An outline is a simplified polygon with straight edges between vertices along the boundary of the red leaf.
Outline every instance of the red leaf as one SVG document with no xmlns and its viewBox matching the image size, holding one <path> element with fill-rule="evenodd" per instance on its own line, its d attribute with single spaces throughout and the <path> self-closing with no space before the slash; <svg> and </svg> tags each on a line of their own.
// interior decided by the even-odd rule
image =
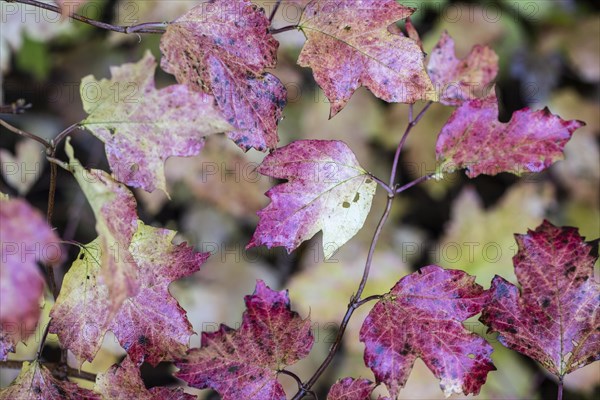
<svg viewBox="0 0 600 400">
<path fill-rule="evenodd" d="M 264 209 L 258 212 L 260 220 L 252 239 L 247 248 L 263 245 L 268 247 L 283 246 L 290 252 L 323 229 L 323 246 L 325 258 L 328 258 L 361 229 L 369 212 L 377 184 L 359 164 L 349 147 L 341 141 L 309 140 L 298 140 L 269 154 L 258 169 L 261 174 L 280 179 L 286 179 L 290 182 L 276 186 L 266 193 L 272 202 Z"/>
<path fill-rule="evenodd" d="M 515 112 L 508 123 L 503 123 L 498 120 L 498 108 L 496 96 L 493 92 L 487 98 L 467 101 L 453 113 L 440 133 L 436 145 L 436 155 L 441 164 L 439 168 L 441 172 L 452 172 L 457 169 L 467 168 L 467 175 L 472 178 L 481 174 L 494 175 L 503 172 L 511 172 L 518 175 L 528 171 L 537 172 L 544 170 L 557 161 L 563 158 L 563 149 L 575 130 L 586 124 L 578 120 L 565 121 L 548 110 L 531 111 L 528 107 Z"/>
<path fill-rule="evenodd" d="M 586 243 L 575 228 L 558 228 L 545 220 L 541 226 L 525 235 L 515 235 L 519 250 L 514 258 L 515 272 L 521 287 L 521 294 L 518 288 L 498 276 L 493 279 L 491 290 L 491 302 L 483 311 L 481 319 L 492 330 L 500 333 L 499 339 L 502 344 L 528 356 L 539 362 L 552 373 L 561 377 L 600 358 L 600 284 L 593 279 L 593 266 L 598 257 L 598 242 Z"/>
<path fill-rule="evenodd" d="M 0 391 L 0 400 L 13 400 L 17 399 L 38 400 L 100 400 L 101 396 L 89 390 L 80 387 L 76 384 L 68 381 L 62 381 L 55 378 L 48 369 L 36 361 L 30 362 L 24 362 L 20 373 L 14 382 L 9 386 Z"/>
<path fill-rule="evenodd" d="M 176 375 L 194 387 L 202 389 L 211 388 L 217 391 L 224 400 L 254 399 L 269 400 L 285 400 L 285 394 L 282 386 L 277 380 L 278 371 L 307 356 L 314 342 L 310 329 L 310 320 L 301 319 L 297 313 L 291 311 L 288 295 L 285 291 L 279 292 L 269 289 L 262 281 L 258 281 L 255 293 L 245 298 L 246 308 L 241 327 L 235 331 L 223 324 L 218 332 L 211 333 L 202 332 L 202 348 L 191 350 L 186 358 L 175 364 L 181 369 Z"/>
<path fill-rule="evenodd" d="M 331 388 L 327 396 L 327 400 L 369 400 L 371 393 L 375 387 L 373 383 L 367 379 L 361 379 L 345 378 L 336 382 Z"/>
<path fill-rule="evenodd" d="M 481 286 L 475 284 L 474 278 L 462 271 L 446 269 L 433 265 L 422 268 L 418 271 L 401 279 L 391 291 L 376 304 L 363 323 L 359 337 L 366 347 L 364 356 L 366 365 L 372 369 L 378 382 L 385 383 L 392 397 L 396 397 L 406 381 L 417 357 L 421 358 L 432 372 L 441 380 L 440 386 L 447 396 L 453 393 L 477 394 L 484 383 L 488 372 L 495 369 L 490 358 L 492 347 L 482 338 L 466 330 L 461 322 L 480 312 L 488 298 Z"/>
<path fill-rule="evenodd" d="M 31 207 L 26 201 L 19 199 L 3 200 L 0 192 L 0 247 L 1 251 L 0 278 L 0 360 L 6 360 L 8 352 L 13 352 L 18 341 L 27 337 L 33 332 L 38 322 L 40 314 L 40 303 L 45 283 L 45 279 L 35 262 L 41 262 L 56 266 L 62 260 L 62 253 L 58 238 L 39 211 Z"/>
<path fill-rule="evenodd" d="M 424 64 L 424 55 L 416 41 L 391 32 L 387 29 L 394 23 L 411 15 L 414 9 L 403 6 L 393 0 L 314 0 L 306 6 L 298 26 L 306 35 L 307 41 L 298 59 L 299 65 L 312 68 L 315 79 L 324 91 L 331 103 L 331 118 L 341 111 L 357 88 L 364 85 L 376 96 L 388 102 L 414 103 L 418 100 L 432 100 L 436 97 L 431 82 L 425 71 Z"/>
<path fill-rule="evenodd" d="M 149 390 L 147 390 L 141 378 L 139 369 L 129 357 L 126 357 L 120 364 L 112 366 L 107 372 L 98 375 L 96 382 L 95 389 L 102 394 L 105 399 L 118 400 L 129 400 L 133 399 L 142 400 L 193 400 L 197 397 L 185 393 L 179 388 L 155 387 Z"/>
<path fill-rule="evenodd" d="M 109 330 L 113 332 L 132 360 L 139 364 L 143 361 L 155 365 L 164 360 L 172 360 L 184 354 L 193 331 L 184 311 L 168 291 L 169 283 L 198 271 L 200 266 L 208 257 L 208 253 L 194 253 L 192 249 L 184 244 L 174 246 L 172 242 L 176 232 L 147 226 L 140 222 L 129 249 L 132 258 L 131 263 L 138 271 L 139 292 L 134 296 L 126 299 L 113 315 L 109 312 L 110 300 L 108 289 L 100 278 L 101 267 L 98 254 L 102 250 L 97 245 L 98 239 L 83 248 L 79 256 L 65 277 L 62 290 L 50 314 L 52 318 L 50 331 L 58 335 L 62 344 L 70 350 L 80 359 L 92 361 L 101 345 L 104 334 Z"/>
<path fill-rule="evenodd" d="M 427 69 L 429 75 L 437 91 L 441 93 L 440 103 L 451 106 L 459 106 L 465 101 L 477 98 L 476 93 L 484 94 L 486 88 L 495 78 L 498 72 L 498 56 L 489 46 L 476 45 L 465 59 L 457 59 L 454 52 L 454 41 L 445 30 L 431 55 Z"/>
<path fill-rule="evenodd" d="M 262 151 L 276 148 L 278 140 L 277 125 L 286 101 L 286 90 L 280 81 L 272 75 L 264 72 L 265 68 L 275 67 L 278 43 L 268 31 L 270 23 L 264 12 L 247 0 L 216 0 L 196 7 L 169 25 L 161 40 L 161 49 L 164 55 L 161 65 L 164 70 L 175 75 L 178 81 L 198 90 L 213 93 L 224 116 L 238 130 L 227 134 L 243 149 L 255 148 Z"/>
</svg>

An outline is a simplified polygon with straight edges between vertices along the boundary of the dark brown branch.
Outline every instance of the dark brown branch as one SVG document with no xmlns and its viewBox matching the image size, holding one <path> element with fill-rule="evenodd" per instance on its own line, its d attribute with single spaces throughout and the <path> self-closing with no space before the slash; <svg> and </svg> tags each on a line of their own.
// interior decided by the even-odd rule
<svg viewBox="0 0 600 400">
<path fill-rule="evenodd" d="M 274 29 L 270 29 L 270 33 L 273 35 L 274 35 L 289 31 L 294 30 L 299 28 L 298 25 L 291 25 L 280 28 Z"/>
<path fill-rule="evenodd" d="M 74 13 L 69 17 L 78 21 L 83 22 L 98 28 L 125 34 L 136 33 L 141 33 L 162 34 L 165 30 L 169 23 L 170 22 L 155 22 L 145 23 L 129 26 L 118 26 L 91 19 L 87 17 Z M 49 4 L 34 0 L 1 0 L 7 2 L 25 4 L 55 12 L 61 14 L 61 9 L 55 5 Z"/>
<path fill-rule="evenodd" d="M 277 0 L 277 2 L 274 7 L 269 17 L 269 21 L 272 22 L 282 2 L 282 0 Z"/>
<path fill-rule="evenodd" d="M 48 149 L 52 147 L 50 143 L 46 140 L 38 136 L 22 130 L 13 126 L 5 121 L 0 119 L 0 125 L 12 132 L 26 138 L 34 140 L 41 144 Z"/>
</svg>

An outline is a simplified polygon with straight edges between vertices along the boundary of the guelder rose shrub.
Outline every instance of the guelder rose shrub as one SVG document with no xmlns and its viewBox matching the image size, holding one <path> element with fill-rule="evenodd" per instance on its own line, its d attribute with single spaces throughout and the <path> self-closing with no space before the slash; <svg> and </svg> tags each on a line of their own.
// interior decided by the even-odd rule
<svg viewBox="0 0 600 400">
<path fill-rule="evenodd" d="M 303 9 L 297 24 L 276 28 L 271 24 L 281 0 L 268 13 L 248 0 L 216 0 L 199 4 L 172 22 L 117 26 L 102 24 L 74 13 L 86 0 L 56 2 L 57 6 L 26 0 L 15 0 L 120 33 L 161 34 L 159 62 L 149 51 L 137 62 L 111 67 L 110 78 L 84 77 L 80 86 L 86 118 L 49 141 L 1 121 L 4 128 L 44 145 L 52 170 L 47 220 L 24 200 L 3 195 L 0 201 L 1 269 L 0 359 L 7 365 L 10 352 L 33 331 L 40 317 L 40 303 L 46 281 L 55 298 L 36 359 L 22 362 L 19 377 L 0 393 L 0 398 L 193 399 L 180 388 L 157 387 L 147 390 L 139 374 L 142 363 L 174 362 L 178 370 L 174 375 L 197 389 L 213 388 L 224 400 L 287 398 L 279 379 L 281 374 L 294 378 L 299 386 L 293 400 L 317 395 L 311 390 L 333 360 L 353 313 L 365 303 L 376 302 L 362 323 L 359 338 L 364 345 L 364 360 L 374 379 L 340 378 L 329 391 L 327 399 L 368 400 L 376 386 L 383 386 L 390 399 L 396 399 L 409 378 L 415 360 L 419 357 L 438 379 L 444 394 L 478 394 L 493 366 L 491 344 L 465 327 L 464 320 L 477 315 L 505 346 L 532 358 L 558 378 L 561 399 L 564 376 L 600 358 L 599 284 L 593 278 L 593 266 L 598 257 L 598 242 L 586 242 L 576 228 L 558 227 L 547 221 L 529 232 L 516 235 L 518 251 L 513 261 L 520 288 L 496 275 L 487 291 L 465 272 L 429 264 L 391 284 L 389 292 L 363 297 L 378 241 L 397 197 L 413 186 L 464 169 L 469 179 L 484 174 L 540 172 L 563 158 L 563 148 L 583 122 L 564 120 L 547 110 L 519 109 L 507 123 L 498 120 L 498 103 L 493 84 L 499 69 L 497 54 L 488 46 L 475 46 L 463 60 L 456 57 L 452 37 L 444 32 L 427 60 L 419 35 L 409 17 L 416 11 L 393 0 L 319 0 L 294 2 Z M 193 331 L 185 311 L 169 293 L 169 284 L 197 272 L 210 255 L 173 242 L 176 232 L 142 223 L 131 188 L 167 192 L 164 164 L 167 158 L 201 155 L 206 136 L 223 133 L 245 151 L 252 149 L 269 153 L 256 171 L 274 180 L 267 196 L 271 203 L 258 213 L 259 221 L 248 247 L 283 247 L 290 253 L 322 231 L 324 257 L 328 259 L 363 227 L 378 189 L 388 194 L 364 264 L 364 271 L 327 355 L 311 376 L 300 377 L 287 368 L 309 355 L 314 343 L 310 318 L 294 312 L 286 291 L 275 291 L 259 280 L 254 293 L 245 297 L 246 310 L 237 329 L 223 325 L 215 332 L 201 332 L 201 348 L 188 348 Z M 276 67 L 278 44 L 275 34 L 297 29 L 307 37 L 297 63 L 310 69 L 330 102 L 332 119 L 351 101 L 354 91 L 363 86 L 385 102 L 407 103 L 409 120 L 395 154 L 388 180 L 379 178 L 359 163 L 352 149 L 340 140 L 298 140 L 279 148 L 278 125 L 288 97 L 283 83 L 269 71 Z M 63 243 L 52 226 L 57 167 L 72 173 L 95 215 L 97 238 L 80 247 L 60 287 L 55 284 L 53 268 L 61 265 Z M 399 160 L 407 138 L 435 101 L 455 109 L 438 136 L 435 152 L 439 164 L 436 171 L 404 185 L 399 185 Z M 111 172 L 83 167 L 77 158 L 68 136 L 77 128 L 86 129 L 103 143 Z M 93 361 L 107 332 L 111 331 L 128 355 L 121 363 L 94 377 L 77 371 L 84 361 Z M 46 363 L 40 355 L 49 332 L 57 335 L 64 354 L 59 365 Z M 158 65 L 179 83 L 157 89 L 153 78 Z M 67 380 L 68 376 L 96 380 L 92 391 Z M 58 148 L 65 149 L 67 160 L 56 158 Z M 46 278 L 36 266 L 36 262 L 46 265 Z M 78 364 L 67 365 L 67 350 Z M 11 112 L 24 111 L 24 103 L 18 103 Z M 416 113 L 415 102 L 425 104 Z"/>
</svg>

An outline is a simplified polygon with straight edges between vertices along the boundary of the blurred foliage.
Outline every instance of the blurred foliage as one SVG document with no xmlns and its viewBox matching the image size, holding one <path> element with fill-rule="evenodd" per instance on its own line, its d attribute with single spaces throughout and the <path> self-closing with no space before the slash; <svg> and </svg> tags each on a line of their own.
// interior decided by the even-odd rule
<svg viewBox="0 0 600 400">
<path fill-rule="evenodd" d="M 400 2 L 420 9 L 413 19 L 423 39 L 425 51 L 430 51 L 444 29 L 456 40 L 458 56 L 464 57 L 475 43 L 491 45 L 500 56 L 501 70 L 497 83 L 503 122 L 509 119 L 512 112 L 526 106 L 539 108 L 545 105 L 565 119 L 580 119 L 587 123 L 566 147 L 566 159 L 545 172 L 520 179 L 508 174 L 469 180 L 459 172 L 440 182 L 431 182 L 402 194 L 377 250 L 367 295 L 388 291 L 400 277 L 421 266 L 433 263 L 474 273 L 485 288 L 495 273 L 514 281 L 511 260 L 515 250 L 513 233 L 524 233 L 545 218 L 558 225 L 577 225 L 588 239 L 600 237 L 600 2 L 571 0 L 493 1 L 409 0 Z M 323 259 L 319 234 L 290 256 L 282 249 L 244 249 L 257 223 L 256 212 L 268 202 L 263 193 L 275 183 L 254 171 L 265 155 L 254 151 L 245 154 L 223 137 L 213 137 L 201 155 L 190 159 L 172 158 L 166 166 L 171 202 L 159 193 L 137 193 L 141 217 L 147 224 L 179 230 L 179 239 L 214 254 L 197 275 L 173 284 L 171 290 L 187 311 L 196 331 L 217 329 L 221 321 L 235 327 L 242 317 L 244 295 L 251 292 L 258 277 L 274 288 L 289 288 L 294 309 L 312 318 L 317 342 L 311 356 L 292 369 L 307 378 L 323 359 L 348 301 L 359 282 L 369 244 L 385 198 L 381 190 L 375 199 L 372 213 L 362 231 L 327 263 Z M 109 66 L 139 60 L 147 48 L 159 58 L 159 35 L 125 35 L 102 31 L 80 23 L 72 23 L 45 12 L 17 13 L 14 4 L 0 2 L 1 19 L 0 58 L 3 104 L 9 104 L 23 97 L 34 107 L 22 116 L 2 116 L 13 124 L 49 139 L 84 116 L 77 89 L 83 76 L 109 77 Z M 281 43 L 277 75 L 288 87 L 289 99 L 280 128 L 281 145 L 303 138 L 336 139 L 347 142 L 365 168 L 384 179 L 388 175 L 394 151 L 408 120 L 407 105 L 385 104 L 361 88 L 343 111 L 329 122 L 327 99 L 315 84 L 310 71 L 294 65 L 303 40 L 301 33 L 293 31 L 277 36 Z M 46 208 L 49 172 L 39 157 L 44 149 L 2 129 L 0 140 L 3 167 L 0 190 L 16 197 L 20 193 L 41 210 Z M 491 373 L 481 399 L 542 399 L 555 397 L 556 384 L 534 362 L 498 346 L 494 358 L 499 370 Z M 84 15 L 119 24 L 172 20 L 200 2 L 192 0 L 93 0 L 79 11 Z M 54 223 L 63 240 L 86 243 L 95 237 L 93 214 L 72 177 L 60 171 Z M 411 135 L 400 163 L 404 183 L 435 170 L 434 144 L 452 109 L 435 104 Z M 358 329 L 370 306 L 365 306 L 353 318 L 341 351 L 317 387 L 321 399 L 332 382 L 348 374 L 373 378 L 362 362 L 362 344 L 358 342 Z M 566 378 L 568 399 L 592 399 L 600 393 L 600 366 L 597 362 Z M 431 374 L 419 360 L 400 398 L 408 399 L 444 398 Z M 73 141 L 84 165 L 108 169 L 102 145 L 87 132 L 75 132 Z M 99 373 L 124 354 L 110 334 L 96 360 L 82 369 Z M 147 386 L 175 383 L 170 365 L 142 369 Z M 278 27 L 297 22 L 299 1 L 285 1 L 274 23 Z M 13 359 L 32 358 L 39 334 L 19 348 Z M 174 82 L 173 77 L 161 72 L 157 73 L 157 88 Z M 0 384 L 7 386 L 16 371 L 0 371 Z M 289 394 L 295 391 L 295 382 L 282 377 Z M 483 328 L 475 322 L 468 327 L 485 336 Z M 209 399 L 215 394 L 188 389 Z M 15 164 L 26 166 L 15 171 L 4 167 Z M 268 10 L 274 1 L 257 1 Z M 50 301 L 46 302 L 43 318 L 47 318 Z M 35 162 L 37 175 L 27 173 Z M 49 349 L 46 358 L 59 357 Z M 73 245 L 70 256 L 74 259 L 77 249 Z"/>
</svg>

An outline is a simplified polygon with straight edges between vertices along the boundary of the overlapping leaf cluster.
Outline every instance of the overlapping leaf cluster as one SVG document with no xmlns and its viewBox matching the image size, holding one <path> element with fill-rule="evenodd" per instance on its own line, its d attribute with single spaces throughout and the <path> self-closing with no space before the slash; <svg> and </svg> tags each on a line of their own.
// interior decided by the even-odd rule
<svg viewBox="0 0 600 400">
<path fill-rule="evenodd" d="M 192 398 L 180 390 L 144 387 L 139 371 L 140 364 L 174 360 L 180 370 L 176 375 L 196 388 L 213 388 L 225 399 L 286 399 L 278 375 L 309 354 L 314 343 L 309 321 L 292 311 L 287 293 L 274 291 L 259 280 L 254 295 L 247 296 L 242 325 L 235 330 L 223 325 L 217 332 L 203 332 L 201 349 L 189 349 L 188 343 L 193 331 L 186 314 L 169 292 L 169 283 L 197 272 L 209 255 L 196 252 L 185 244 L 173 245 L 175 232 L 145 225 L 137 215 L 135 198 L 127 186 L 167 192 L 164 163 L 168 157 L 199 155 L 206 136 L 223 132 L 244 150 L 271 151 L 257 170 L 263 175 L 286 180 L 266 193 L 272 203 L 258 213 L 260 220 L 249 246 L 285 247 L 290 252 L 322 230 L 324 254 L 328 258 L 362 229 L 380 180 L 364 169 L 344 141 L 300 140 L 278 149 L 277 127 L 286 102 L 286 88 L 268 69 L 276 67 L 278 45 L 265 12 L 247 0 L 216 0 L 199 5 L 171 23 L 161 40 L 161 67 L 180 83 L 157 90 L 154 81 L 156 61 L 149 52 L 138 62 L 111 68 L 111 80 L 85 77 L 80 89 L 87 118 L 80 124 L 104 142 L 112 174 L 82 167 L 67 141 L 68 162 L 61 165 L 74 175 L 95 213 L 97 238 L 84 246 L 69 270 L 52 310 L 49 329 L 80 362 L 93 360 L 107 331 L 113 331 L 128 358 L 98 377 L 94 392 L 57 379 L 39 362 L 26 363 L 14 384 L 0 392 L 0 398 L 61 398 Z M 591 274 L 598 247 L 585 242 L 573 228 L 558 228 L 546 222 L 536 230 L 516 237 L 519 247 L 514 266 L 523 291 L 496 276 L 489 291 L 476 284 L 466 272 L 429 265 L 399 280 L 388 293 L 383 294 L 362 325 L 360 340 L 365 344 L 364 359 L 378 383 L 385 385 L 391 398 L 397 398 L 417 358 L 421 358 L 437 378 L 444 393 L 478 394 L 493 366 L 489 343 L 464 328 L 463 321 L 481 312 L 481 320 L 500 335 L 502 343 L 539 361 L 558 378 L 600 358 L 599 286 Z M 439 135 L 435 152 L 440 162 L 436 177 L 463 168 L 471 178 L 483 174 L 539 172 L 561 158 L 564 146 L 582 121 L 565 121 L 548 111 L 518 110 L 507 124 L 500 122 L 493 82 L 498 71 L 497 56 L 489 47 L 476 46 L 464 60 L 455 58 L 453 39 L 444 32 L 425 67 L 425 55 L 417 31 L 408 19 L 406 36 L 394 25 L 416 11 L 393 0 L 313 0 L 306 5 L 297 27 L 307 38 L 297 63 L 309 68 L 331 102 L 331 118 L 341 111 L 361 85 L 386 102 L 414 103 L 420 100 L 457 107 Z M 21 263 L 18 250 L 4 260 L 9 244 L 38 242 L 48 247 L 59 242 L 58 237 L 32 208 L 20 200 L 1 200 L 0 231 L 2 238 L 1 297 L 15 302 L 0 306 L 0 359 L 4 360 L 24 336 L 17 326 L 30 330 L 37 323 L 44 282 L 34 263 L 58 264 L 62 259 L 42 253 Z M 376 384 L 366 379 L 343 378 L 331 388 L 328 399 L 368 399 Z M 386 186 L 391 200 L 395 197 L 396 181 Z M 99 90 L 91 98 L 89 87 Z M 25 285 L 32 290 L 17 293 Z"/>
</svg>

